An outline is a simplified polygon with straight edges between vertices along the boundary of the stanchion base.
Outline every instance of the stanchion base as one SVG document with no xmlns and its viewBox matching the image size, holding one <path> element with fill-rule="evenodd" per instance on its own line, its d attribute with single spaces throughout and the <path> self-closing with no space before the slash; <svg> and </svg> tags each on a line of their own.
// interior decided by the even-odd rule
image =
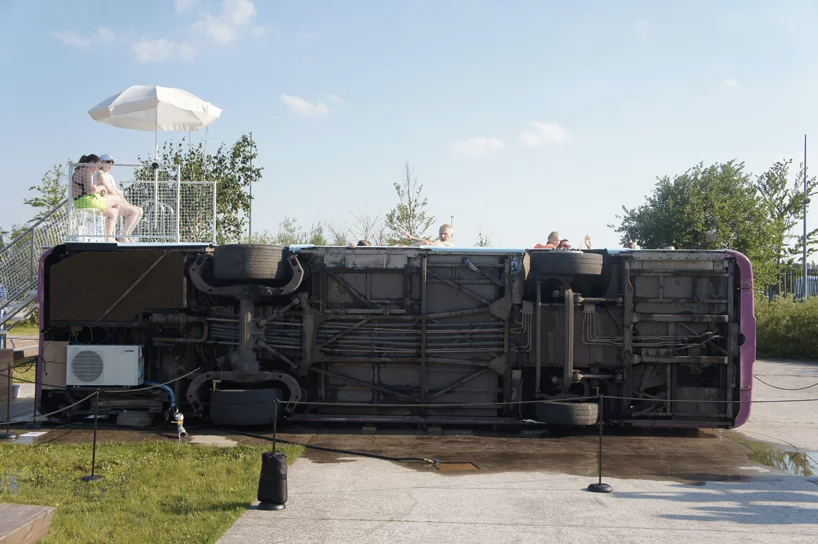
<svg viewBox="0 0 818 544">
<path fill-rule="evenodd" d="M 41 429 L 43 428 L 43 424 L 38 421 L 35 421 L 37 420 L 26 423 L 24 427 L 27 430 L 34 430 Z"/>
<path fill-rule="evenodd" d="M 274 503 L 267 501 L 263 501 L 259 503 L 258 508 L 259 510 L 274 511 L 284 510 L 287 506 L 284 504 L 280 504 Z"/>
<path fill-rule="evenodd" d="M 84 482 L 93 482 L 100 481 L 104 480 L 104 477 L 99 475 L 86 475 L 88 476 L 84 476 L 80 479 Z"/>
<path fill-rule="evenodd" d="M 4 433 L 0 433 L 0 440 L 12 440 L 18 438 L 18 434 L 15 432 L 2 432 Z"/>
<path fill-rule="evenodd" d="M 588 491 L 598 493 L 612 493 L 612 488 L 609 484 L 603 483 L 591 483 L 587 488 Z"/>
</svg>

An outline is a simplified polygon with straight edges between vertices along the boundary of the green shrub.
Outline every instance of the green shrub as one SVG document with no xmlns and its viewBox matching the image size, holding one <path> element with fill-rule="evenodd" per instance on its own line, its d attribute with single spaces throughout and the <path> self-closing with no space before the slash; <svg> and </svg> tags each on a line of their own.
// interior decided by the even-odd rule
<svg viewBox="0 0 818 544">
<path fill-rule="evenodd" d="M 818 360 L 818 298 L 812 298 L 805 302 L 796 301 L 791 298 L 780 298 L 770 301 L 765 298 L 758 298 L 756 302 L 757 334 L 757 350 L 759 355 L 768 356 L 789 357 Z"/>
</svg>

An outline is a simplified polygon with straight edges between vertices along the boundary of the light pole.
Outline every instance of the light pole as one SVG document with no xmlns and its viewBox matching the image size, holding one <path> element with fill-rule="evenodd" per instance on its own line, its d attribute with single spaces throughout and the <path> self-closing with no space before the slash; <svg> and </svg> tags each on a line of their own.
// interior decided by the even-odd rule
<svg viewBox="0 0 818 544">
<path fill-rule="evenodd" d="M 252 227 L 252 211 L 253 203 L 252 184 L 252 180 L 249 185 L 249 191 L 250 203 L 248 227 L 249 231 L 248 236 L 248 242 L 252 244 L 252 236 L 253 232 Z M 255 148 L 252 131 L 250 131 L 250 136 L 251 144 L 252 148 Z M 253 165 L 252 158 L 250 164 L 251 170 Z"/>
<path fill-rule="evenodd" d="M 804 193 L 803 208 L 804 212 L 803 225 L 803 299 L 807 300 L 809 296 L 809 283 L 807 259 L 807 212 L 808 198 L 807 175 L 807 136 L 805 133 L 804 142 Z"/>
</svg>

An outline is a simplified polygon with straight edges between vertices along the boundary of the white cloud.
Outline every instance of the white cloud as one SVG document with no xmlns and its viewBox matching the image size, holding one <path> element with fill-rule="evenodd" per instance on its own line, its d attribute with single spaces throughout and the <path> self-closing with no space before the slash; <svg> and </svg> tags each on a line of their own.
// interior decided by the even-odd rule
<svg viewBox="0 0 818 544">
<path fill-rule="evenodd" d="M 252 21 L 256 14 L 256 8 L 254 4 L 251 0 L 224 0 L 223 5 L 223 13 L 237 26 L 242 26 Z"/>
<path fill-rule="evenodd" d="M 337 95 L 333 94 L 332 94 L 328 96 L 328 99 L 333 102 L 338 104 L 342 104 L 345 102 L 344 99 Z"/>
<path fill-rule="evenodd" d="M 311 40 L 317 37 L 316 36 L 316 35 L 312 33 L 304 31 L 300 31 L 296 33 L 296 37 L 299 39 L 304 40 Z"/>
<path fill-rule="evenodd" d="M 649 26 L 647 21 L 643 20 L 638 20 L 636 23 L 636 29 L 639 31 L 643 31 L 647 30 L 648 26 Z"/>
<path fill-rule="evenodd" d="M 281 99 L 292 111 L 300 115 L 307 116 L 319 116 L 328 114 L 329 110 L 325 104 L 319 101 L 313 104 L 297 96 L 282 94 Z"/>
<path fill-rule="evenodd" d="M 163 63 L 177 58 L 186 61 L 192 61 L 195 54 L 195 48 L 191 45 L 186 43 L 178 44 L 174 41 L 165 39 L 149 40 L 144 39 L 131 44 L 131 50 L 138 62 L 147 63 Z"/>
<path fill-rule="evenodd" d="M 483 157 L 504 149 L 504 144 L 499 140 L 495 138 L 476 137 L 468 139 L 454 142 L 449 146 L 450 156 L 461 158 L 468 158 Z"/>
<path fill-rule="evenodd" d="M 64 44 L 72 47 L 89 48 L 91 44 L 91 40 L 87 38 L 78 35 L 72 31 L 64 31 L 53 34 L 55 38 Z"/>
<path fill-rule="evenodd" d="M 103 27 L 99 27 L 98 29 L 96 42 L 105 43 L 110 43 L 115 41 L 116 37 L 114 33 L 110 29 Z"/>
<path fill-rule="evenodd" d="M 192 25 L 192 29 L 202 32 L 219 44 L 230 44 L 236 39 L 239 29 L 250 25 L 256 17 L 256 6 L 251 0 L 222 0 L 222 10 L 217 16 L 207 12 L 202 12 L 197 22 Z M 256 26 L 249 29 L 250 33 L 254 35 L 264 35 L 267 28 Z"/>
<path fill-rule="evenodd" d="M 234 27 L 223 19 L 215 17 L 207 13 L 202 13 L 200 20 L 194 24 L 194 27 L 202 30 L 212 39 L 218 43 L 224 44 L 228 44 L 235 40 L 236 33 Z"/>
<path fill-rule="evenodd" d="M 568 135 L 566 131 L 555 123 L 548 123 L 533 121 L 529 123 L 530 129 L 521 132 L 520 136 L 520 140 L 523 145 L 529 147 L 537 147 L 554 143 L 563 143 L 568 139 Z"/>
<path fill-rule="evenodd" d="M 175 0 L 175 7 L 177 12 L 182 12 L 192 7 L 198 3 L 198 0 Z"/>
<path fill-rule="evenodd" d="M 736 80 L 728 78 L 723 80 L 722 80 L 720 84 L 721 87 L 731 88 L 735 88 L 740 87 L 740 83 Z"/>
<path fill-rule="evenodd" d="M 73 31 L 66 31 L 55 33 L 53 36 L 62 43 L 68 46 L 86 49 L 90 49 L 93 44 L 100 43 L 109 43 L 115 41 L 115 35 L 110 29 L 103 27 L 99 27 L 96 34 L 80 35 Z"/>
</svg>

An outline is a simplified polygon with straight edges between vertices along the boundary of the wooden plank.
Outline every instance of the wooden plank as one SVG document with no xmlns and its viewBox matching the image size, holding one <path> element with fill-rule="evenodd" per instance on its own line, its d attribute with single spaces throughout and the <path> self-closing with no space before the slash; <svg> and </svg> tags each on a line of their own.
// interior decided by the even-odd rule
<svg viewBox="0 0 818 544">
<path fill-rule="evenodd" d="M 53 507 L 10 504 L 0 504 L 0 544 L 27 544 L 37 542 L 48 534 L 55 510 Z"/>
</svg>

